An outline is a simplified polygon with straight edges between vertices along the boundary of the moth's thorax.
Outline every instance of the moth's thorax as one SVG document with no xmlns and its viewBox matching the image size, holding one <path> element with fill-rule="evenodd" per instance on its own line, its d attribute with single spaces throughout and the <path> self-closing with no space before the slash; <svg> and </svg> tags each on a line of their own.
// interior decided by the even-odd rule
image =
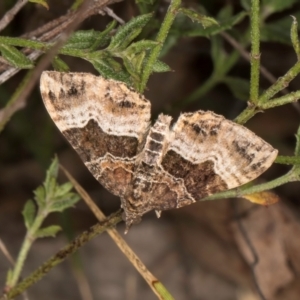
<svg viewBox="0 0 300 300">
<path fill-rule="evenodd" d="M 132 181 L 132 186 L 129 190 L 126 197 L 127 201 L 133 205 L 136 209 L 144 210 L 146 205 L 147 207 L 151 201 L 145 201 L 145 197 L 149 197 L 150 194 L 153 187 L 153 181 L 156 176 L 156 173 L 161 173 L 160 164 L 167 148 L 168 141 L 170 130 L 170 125 L 172 118 L 169 116 L 161 114 L 149 131 L 146 140 L 144 147 L 140 154 L 134 169 L 134 175 Z"/>
<path fill-rule="evenodd" d="M 142 166 L 143 169 L 142 163 L 151 166 L 157 166 L 161 161 L 167 146 L 169 138 L 170 130 L 170 125 L 172 118 L 169 116 L 161 114 L 158 118 L 155 123 L 151 128 L 147 136 L 145 145 L 139 156 L 139 162 L 136 168 L 137 173 Z"/>
</svg>

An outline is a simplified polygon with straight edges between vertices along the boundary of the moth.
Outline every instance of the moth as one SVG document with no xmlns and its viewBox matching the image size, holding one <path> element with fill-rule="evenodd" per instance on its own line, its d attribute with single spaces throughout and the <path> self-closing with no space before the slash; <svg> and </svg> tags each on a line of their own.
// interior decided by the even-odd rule
<svg viewBox="0 0 300 300">
<path fill-rule="evenodd" d="M 103 186 L 113 194 L 120 197 L 127 229 L 133 224 L 138 223 L 143 215 L 154 209 L 159 217 L 161 211 L 186 206 L 214 193 L 237 187 L 253 180 L 270 167 L 277 155 L 277 150 L 246 128 L 210 111 L 198 111 L 191 113 L 182 113 L 174 124 L 171 124 L 172 118 L 162 113 L 151 127 L 150 102 L 142 95 L 120 82 L 85 73 L 63 73 L 52 71 L 44 71 L 41 76 L 40 89 L 45 106 L 55 124 L 79 155 L 88 169 Z"/>
</svg>

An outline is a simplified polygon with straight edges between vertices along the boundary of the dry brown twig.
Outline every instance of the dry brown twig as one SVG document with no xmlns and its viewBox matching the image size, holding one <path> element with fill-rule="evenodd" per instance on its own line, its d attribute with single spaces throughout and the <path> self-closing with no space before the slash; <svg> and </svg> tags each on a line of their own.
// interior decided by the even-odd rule
<svg viewBox="0 0 300 300">
<path fill-rule="evenodd" d="M 22 8 L 24 6 L 28 3 L 28 0 L 18 0 L 16 4 L 4 15 L 0 21 L 0 31 L 1 31 L 13 20 L 15 16 Z"/>
</svg>

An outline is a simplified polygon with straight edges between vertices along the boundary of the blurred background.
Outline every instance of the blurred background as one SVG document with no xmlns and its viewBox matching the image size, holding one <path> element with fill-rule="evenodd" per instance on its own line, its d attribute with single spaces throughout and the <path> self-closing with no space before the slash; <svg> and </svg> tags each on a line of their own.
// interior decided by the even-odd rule
<svg viewBox="0 0 300 300">
<path fill-rule="evenodd" d="M 166 287 L 176 299 L 219 300 L 239 300 L 272 299 L 298 300 L 300 296 L 300 239 L 299 204 L 300 186 L 298 181 L 278 187 L 274 191 L 281 201 L 268 207 L 253 204 L 244 199 L 228 199 L 197 203 L 177 210 L 163 212 L 159 220 L 152 211 L 145 215 L 142 222 L 132 228 L 124 238 L 149 269 Z M 249 94 L 250 64 L 232 44 L 232 39 L 240 47 L 249 52 L 249 0 L 233 1 L 204 0 L 200 1 L 184 1 L 182 6 L 194 9 L 217 19 L 223 25 L 228 22 L 228 29 L 208 38 L 202 26 L 180 16 L 176 19 L 160 58 L 171 67 L 171 72 L 153 74 L 148 83 L 145 95 L 151 102 L 153 121 L 161 111 L 171 115 L 176 119 L 180 112 L 193 111 L 200 109 L 213 111 L 233 120 L 246 107 Z M 26 201 L 33 196 L 33 190 L 43 182 L 47 168 L 56 152 L 60 161 L 88 192 L 100 208 L 108 215 L 120 208 L 120 200 L 109 193 L 93 178 L 75 152 L 60 133 L 50 118 L 43 105 L 37 84 L 23 108 L 17 111 L 6 124 L 0 135 L 0 238 L 15 259 L 26 232 L 21 212 Z M 28 290 L 29 299 L 157 299 L 154 294 L 134 268 L 106 234 L 102 234 L 83 247 L 76 256 L 57 266 L 39 282 Z M 275 79 L 281 77 L 298 61 L 290 41 L 291 16 L 300 17 L 300 1 L 270 1 L 261 1 L 261 63 Z M 33 271 L 74 237 L 97 222 L 96 218 L 82 200 L 62 214 L 51 214 L 45 224 L 60 224 L 64 229 L 57 237 L 36 240 L 24 267 L 23 278 Z M 256 115 L 245 125 L 280 151 L 280 155 L 293 155 L 300 118 L 299 104 L 295 103 L 271 109 Z M 4 36 L 17 37 L 37 29 L 57 18 L 66 14 L 73 2 L 69 0 L 48 0 L 49 10 L 35 3 L 27 3 L 0 34 Z M 142 36 L 153 40 L 168 7 L 169 1 L 155 1 L 154 5 L 125 0 L 110 6 L 114 13 L 126 22 L 143 12 L 155 10 L 154 20 Z M 0 106 L 4 107 L 28 71 L 21 70 L 0 86 Z M 80 30 L 92 29 L 102 31 L 111 20 L 110 16 L 98 14 L 85 19 L 80 25 Z M 285 174 L 292 167 L 275 164 L 257 180 L 256 184 L 266 182 Z M 61 56 L 73 71 L 97 73 L 91 64 L 82 60 L 66 56 Z M 0 252 L 0 286 L 4 287 L 7 270 L 11 266 L 4 255 Z M 15 1 L 0 1 L 0 19 L 14 6 Z M 271 85 L 270 79 L 261 74 L 261 93 Z M 288 92 L 299 90 L 300 80 L 297 76 L 288 87 Z M 1 60 L 0 71 L 5 72 L 10 67 Z M 123 237 L 124 225 L 119 224 L 117 228 Z M 228 69 L 222 68 L 229 60 L 233 63 Z M 61 183 L 67 180 L 64 176 L 60 176 Z"/>
</svg>

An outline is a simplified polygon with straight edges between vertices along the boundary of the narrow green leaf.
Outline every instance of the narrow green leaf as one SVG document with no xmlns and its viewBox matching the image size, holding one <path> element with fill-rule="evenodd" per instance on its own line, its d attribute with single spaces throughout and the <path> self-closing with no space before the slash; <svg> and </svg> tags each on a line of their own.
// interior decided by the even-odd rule
<svg viewBox="0 0 300 300">
<path fill-rule="evenodd" d="M 159 72 L 157 73 L 167 72 L 171 71 L 171 68 L 165 63 L 161 61 L 157 60 L 153 66 L 153 72 Z"/>
<path fill-rule="evenodd" d="M 34 221 L 36 214 L 36 208 L 34 203 L 32 200 L 28 200 L 25 205 L 23 209 L 22 213 L 24 220 L 26 228 L 29 229 L 32 225 Z"/>
<path fill-rule="evenodd" d="M 144 60 L 145 56 L 145 52 L 142 52 L 137 55 L 136 55 L 134 59 L 131 59 L 127 57 L 128 56 L 123 57 L 123 62 L 126 69 L 129 74 L 136 80 L 138 80 L 140 74 L 142 69 L 142 61 Z"/>
<path fill-rule="evenodd" d="M 49 8 L 48 4 L 46 0 L 29 0 L 29 2 L 35 3 L 39 4 L 43 6 L 47 9 L 49 9 Z"/>
<path fill-rule="evenodd" d="M 46 196 L 45 197 L 45 201 L 47 202 L 53 198 L 56 190 L 58 186 L 58 184 L 56 180 L 56 178 L 52 177 L 47 181 L 47 185 L 44 184 L 45 192 Z"/>
<path fill-rule="evenodd" d="M 1 51 L 3 57 L 13 66 L 17 68 L 24 69 L 30 69 L 34 67 L 34 65 L 29 58 L 28 58 L 21 52 L 16 48 L 12 46 L 1 44 L 0 45 L 0 53 Z"/>
<path fill-rule="evenodd" d="M 113 21 L 107 25 L 105 30 L 98 34 L 95 40 L 94 41 L 93 45 L 91 46 L 90 50 L 96 50 L 100 47 L 104 46 L 104 45 L 108 44 L 108 43 L 111 39 L 110 32 L 114 29 L 117 24 L 117 23 L 115 20 Z"/>
<path fill-rule="evenodd" d="M 80 30 L 73 33 L 66 44 L 64 45 L 63 49 L 88 49 L 92 47 L 100 33 L 98 31 L 92 30 Z"/>
<path fill-rule="evenodd" d="M 290 46 L 291 40 L 290 42 L 290 37 L 289 30 L 290 28 L 286 28 L 282 26 L 282 22 L 272 22 L 272 23 L 264 25 L 261 30 L 261 41 L 270 42 L 276 42 L 288 45 Z M 290 20 L 289 22 L 289 27 L 290 27 Z"/>
<path fill-rule="evenodd" d="M 58 160 L 59 159 L 55 156 L 51 164 L 46 173 L 46 178 L 44 184 L 45 188 L 47 192 L 47 194 L 51 184 L 51 190 L 53 190 L 53 186 L 54 184 L 53 179 L 55 180 L 56 176 L 57 178 L 59 167 Z"/>
<path fill-rule="evenodd" d="M 204 27 L 198 25 L 198 26 L 186 31 L 184 34 L 186 36 L 201 36 L 210 37 L 214 35 L 216 35 L 226 30 L 228 30 L 235 26 L 237 24 L 241 22 L 248 14 L 249 13 L 243 11 L 243 12 L 239 13 L 236 15 L 228 19 L 218 23 L 220 24 L 218 25 L 213 25 L 209 27 L 205 28 L 202 28 Z"/>
<path fill-rule="evenodd" d="M 67 182 L 59 186 L 57 186 L 54 196 L 55 197 L 59 197 L 63 196 L 69 192 L 70 192 L 73 187 L 72 183 L 71 182 Z"/>
<path fill-rule="evenodd" d="M 44 186 L 40 186 L 36 188 L 33 193 L 34 193 L 35 197 L 34 198 L 38 206 L 39 207 L 43 208 L 45 206 L 46 202 L 45 198 L 46 196 L 46 192 Z"/>
<path fill-rule="evenodd" d="M 56 71 L 63 72 L 67 72 L 69 71 L 69 67 L 62 59 L 57 56 L 55 56 L 52 62 L 53 67 Z"/>
<path fill-rule="evenodd" d="M 223 7 L 221 9 L 218 13 L 217 16 L 217 20 L 218 18 L 219 22 L 222 22 L 227 20 L 233 16 L 233 6 L 229 4 L 230 5 L 226 5 Z"/>
<path fill-rule="evenodd" d="M 78 195 L 74 193 L 69 193 L 65 195 L 64 195 L 61 197 L 52 202 L 48 209 L 49 212 L 61 212 L 68 208 L 73 207 L 80 198 L 79 195 Z"/>
<path fill-rule="evenodd" d="M 223 41 L 220 36 L 214 36 L 212 37 L 211 38 L 211 55 L 213 60 L 214 68 L 214 76 L 219 78 L 218 79 L 218 80 L 222 78 L 236 63 L 237 58 L 239 55 L 237 51 L 231 52 L 229 56 L 227 52 L 226 52 L 223 45 Z"/>
<path fill-rule="evenodd" d="M 40 229 L 34 234 L 35 238 L 55 237 L 58 232 L 62 230 L 62 228 L 60 226 L 56 225 L 53 225 L 43 228 Z"/>
<path fill-rule="evenodd" d="M 219 25 L 217 21 L 214 18 L 206 16 L 195 11 L 190 9 L 184 8 L 180 8 L 179 11 L 188 17 L 193 21 L 200 23 L 205 28 L 215 25 Z"/>
<path fill-rule="evenodd" d="M 142 40 L 131 44 L 123 53 L 126 53 L 126 55 L 130 56 L 144 51 L 153 49 L 158 44 L 156 41 L 148 40 Z"/>
<path fill-rule="evenodd" d="M 240 3 L 245 10 L 249 11 L 251 8 L 251 0 L 240 0 Z"/>
<path fill-rule="evenodd" d="M 148 14 L 147 14 L 139 16 L 135 18 L 134 18 L 124 25 L 118 28 L 117 32 L 116 33 L 113 37 L 109 46 L 107 49 L 108 50 L 112 52 L 124 50 L 141 32 L 145 25 L 149 22 L 152 17 L 152 13 Z"/>
<path fill-rule="evenodd" d="M 300 59 L 300 46 L 298 32 L 298 24 L 297 19 L 293 16 L 292 15 L 293 21 L 291 28 L 291 39 L 294 50 L 297 56 L 298 62 Z"/>
<path fill-rule="evenodd" d="M 113 59 L 111 58 L 102 59 L 100 58 L 94 58 L 89 60 L 97 71 L 104 77 L 107 78 L 111 78 L 117 80 L 122 81 L 129 84 L 129 76 L 122 68 L 121 64 L 120 64 Z"/>
<path fill-rule="evenodd" d="M 291 8 L 294 4 L 298 2 L 298 0 L 263 0 L 262 3 L 263 10 L 267 11 L 268 13 L 268 15 L 270 15 L 276 12 L 280 12 L 287 9 Z"/>
<path fill-rule="evenodd" d="M 291 31 L 291 21 L 290 16 L 286 16 L 264 24 L 261 29 L 261 39 L 262 41 L 273 42 L 277 42 L 285 44 L 290 46 L 291 42 L 290 29 Z M 297 20 L 300 19 L 300 11 L 297 11 L 293 13 L 293 15 Z M 298 26 L 299 28 L 299 23 Z"/>
<path fill-rule="evenodd" d="M 225 73 L 225 63 L 228 55 L 224 49 L 223 45 L 223 41 L 219 36 L 215 36 L 211 38 L 211 56 L 213 61 L 214 67 L 214 73 L 216 73 L 220 75 Z"/>
</svg>

